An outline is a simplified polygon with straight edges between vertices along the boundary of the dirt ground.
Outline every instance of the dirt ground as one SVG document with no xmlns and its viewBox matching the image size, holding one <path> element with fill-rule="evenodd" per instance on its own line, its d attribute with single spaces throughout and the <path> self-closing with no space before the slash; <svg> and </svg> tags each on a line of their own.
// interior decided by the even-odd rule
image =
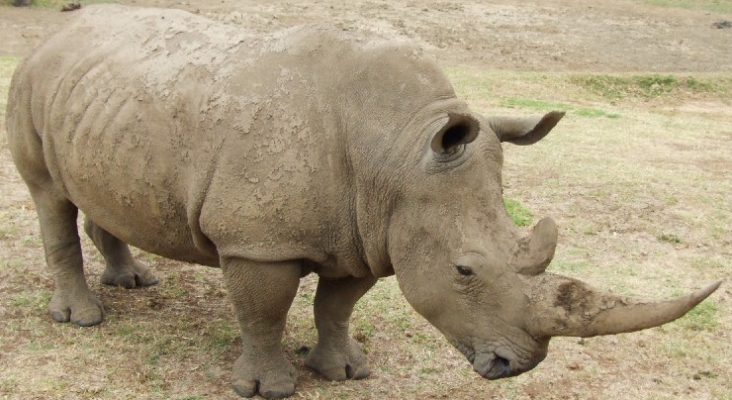
<svg viewBox="0 0 732 400">
<path fill-rule="evenodd" d="M 732 71 L 732 54 L 729 50 L 732 29 L 713 29 L 712 23 L 732 17 L 705 11 L 653 6 L 634 1 L 613 0 L 591 3 L 583 0 L 509 1 L 340 1 L 336 0 L 244 1 L 222 0 L 172 1 L 160 0 L 125 0 L 118 3 L 135 5 L 185 9 L 229 23 L 264 32 L 300 24 L 319 23 L 331 24 L 346 30 L 368 30 L 389 37 L 403 36 L 424 45 L 444 64 L 473 66 L 496 69 L 550 71 L 598 71 L 602 72 L 651 71 L 683 71 L 706 72 Z M 24 55 L 48 32 L 64 24 L 72 13 L 60 13 L 54 8 L 29 10 L 4 7 L 0 11 L 0 55 Z"/>
<path fill-rule="evenodd" d="M 378 399 L 382 398 L 645 399 L 732 399 L 732 293 L 728 285 L 732 274 L 732 114 L 729 99 L 695 97 L 638 104 L 611 102 L 582 93 L 581 106 L 599 107 L 620 119 L 581 119 L 579 111 L 570 112 L 555 141 L 532 150 L 507 149 L 506 195 L 518 199 L 537 216 L 553 215 L 562 230 L 556 264 L 552 268 L 625 294 L 674 295 L 716 279 L 727 279 L 711 304 L 685 323 L 634 334 L 588 340 L 560 339 L 553 341 L 549 358 L 534 371 L 510 380 L 490 382 L 479 379 L 459 354 L 448 346 L 437 332 L 406 306 L 393 279 L 380 283 L 358 309 L 352 325 L 355 336 L 366 348 L 375 374 L 365 381 L 330 384 L 302 367 L 304 347 L 315 342 L 309 309 L 315 280 L 307 277 L 294 305 L 285 341 L 300 376 L 296 398 Z M 103 263 L 86 240 L 84 244 L 91 288 L 102 298 L 109 316 L 100 327 L 83 330 L 52 322 L 44 310 L 53 285 L 45 267 L 32 203 L 10 160 L 2 122 L 0 146 L 0 399 L 93 398 L 205 399 L 234 398 L 227 381 L 237 348 L 236 328 L 218 272 L 138 254 L 162 279 L 161 285 L 132 293 L 98 284 Z M 525 0 L 463 1 L 291 0 L 287 1 L 203 0 L 124 0 L 117 3 L 182 9 L 263 33 L 299 24 L 329 24 L 345 30 L 366 30 L 385 37 L 405 37 L 424 46 L 457 82 L 479 71 L 495 71 L 494 80 L 527 78 L 527 84 L 511 82 L 496 90 L 507 97 L 536 98 L 574 104 L 567 74 L 672 73 L 729 77 L 732 72 L 732 29 L 714 29 L 712 23 L 732 19 L 732 15 L 698 9 L 655 6 L 642 1 Z M 49 8 L 21 9 L 0 5 L 0 56 L 24 56 L 50 32 L 65 24 L 74 15 Z M 506 112 L 518 112 L 504 99 L 471 95 L 470 83 L 458 85 L 481 111 L 495 106 Z M 612 130 L 622 132 L 618 139 L 600 134 Z M 554 76 L 559 83 L 545 83 Z"/>
</svg>

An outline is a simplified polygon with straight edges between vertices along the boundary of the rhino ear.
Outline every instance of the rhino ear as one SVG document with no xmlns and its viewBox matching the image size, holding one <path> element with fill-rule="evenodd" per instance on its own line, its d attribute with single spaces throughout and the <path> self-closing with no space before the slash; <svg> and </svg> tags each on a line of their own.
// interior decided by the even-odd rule
<svg viewBox="0 0 732 400">
<path fill-rule="evenodd" d="M 488 120 L 490 126 L 496 134 L 501 142 L 509 142 L 518 145 L 529 145 L 537 142 L 547 135 L 562 118 L 566 112 L 552 111 L 539 118 L 521 118 L 495 117 Z"/>
<path fill-rule="evenodd" d="M 466 114 L 448 113 L 447 121 L 432 138 L 431 145 L 431 149 L 438 154 L 450 154 L 461 146 L 469 143 L 475 140 L 480 130 L 479 122 L 473 116 Z"/>
</svg>

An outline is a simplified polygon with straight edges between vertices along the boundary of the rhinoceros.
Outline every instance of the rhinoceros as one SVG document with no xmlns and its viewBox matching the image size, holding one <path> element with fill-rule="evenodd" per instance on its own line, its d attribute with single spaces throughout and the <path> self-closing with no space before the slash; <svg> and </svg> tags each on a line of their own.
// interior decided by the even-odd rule
<svg viewBox="0 0 732 400">
<path fill-rule="evenodd" d="M 220 268 L 241 329 L 242 353 L 233 366 L 232 387 L 241 396 L 287 397 L 295 392 L 295 370 L 280 347 L 286 318 L 301 277 L 313 272 L 320 276 L 313 309 L 319 337 L 305 364 L 333 381 L 368 377 L 367 357 L 349 335 L 349 319 L 355 304 L 379 278 L 394 275 L 407 301 L 465 355 L 479 375 L 489 379 L 509 377 L 530 370 L 545 358 L 550 337 L 603 335 L 640 330 L 675 320 L 712 293 L 720 282 L 673 300 L 644 301 L 603 293 L 579 281 L 545 272 L 554 255 L 558 230 L 552 219 L 542 219 L 525 238 L 509 217 L 502 198 L 502 142 L 528 146 L 545 137 L 565 114 L 556 111 L 534 118 L 485 117 L 474 112 L 456 94 L 443 73 L 419 48 L 397 41 L 384 41 L 316 26 L 293 28 L 263 36 L 180 11 L 103 6 L 86 8 L 75 21 L 44 43 L 18 67 L 12 81 L 7 116 L 10 151 L 36 205 L 48 267 L 56 285 L 49 307 L 53 320 L 87 326 L 103 322 L 103 306 L 86 285 L 77 226 L 78 209 L 85 214 L 84 228 L 106 261 L 101 283 L 129 288 L 157 284 L 154 273 L 132 258 L 128 245 L 176 260 Z"/>
</svg>

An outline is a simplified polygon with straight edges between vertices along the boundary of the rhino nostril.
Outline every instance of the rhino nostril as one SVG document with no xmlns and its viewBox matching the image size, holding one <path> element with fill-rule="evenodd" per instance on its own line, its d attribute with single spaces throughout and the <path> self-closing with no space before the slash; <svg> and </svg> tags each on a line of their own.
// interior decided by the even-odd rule
<svg viewBox="0 0 732 400">
<path fill-rule="evenodd" d="M 352 379 L 355 375 L 355 372 L 353 368 L 350 364 L 346 364 L 346 368 L 345 366 L 346 372 L 346 376 L 348 379 Z"/>
<path fill-rule="evenodd" d="M 510 366 L 510 364 L 508 360 L 502 357 L 498 356 L 497 355 L 494 361 L 494 368 L 498 369 L 501 373 L 505 375 L 509 375 L 511 371 Z"/>
</svg>

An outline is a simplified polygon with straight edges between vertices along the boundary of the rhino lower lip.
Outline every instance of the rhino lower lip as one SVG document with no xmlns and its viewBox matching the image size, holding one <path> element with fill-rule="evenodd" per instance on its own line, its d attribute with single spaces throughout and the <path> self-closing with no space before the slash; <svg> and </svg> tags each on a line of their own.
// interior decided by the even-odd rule
<svg viewBox="0 0 732 400">
<path fill-rule="evenodd" d="M 452 343 L 468 360 L 472 364 L 475 371 L 484 378 L 493 380 L 513 376 L 518 372 L 512 374 L 509 360 L 494 353 L 479 353 L 471 346 L 456 341 Z"/>
<path fill-rule="evenodd" d="M 484 360 L 481 362 L 473 364 L 474 370 L 484 378 L 492 380 L 513 376 L 510 366 L 510 361 L 495 354 L 489 356 L 490 360 Z"/>
</svg>

